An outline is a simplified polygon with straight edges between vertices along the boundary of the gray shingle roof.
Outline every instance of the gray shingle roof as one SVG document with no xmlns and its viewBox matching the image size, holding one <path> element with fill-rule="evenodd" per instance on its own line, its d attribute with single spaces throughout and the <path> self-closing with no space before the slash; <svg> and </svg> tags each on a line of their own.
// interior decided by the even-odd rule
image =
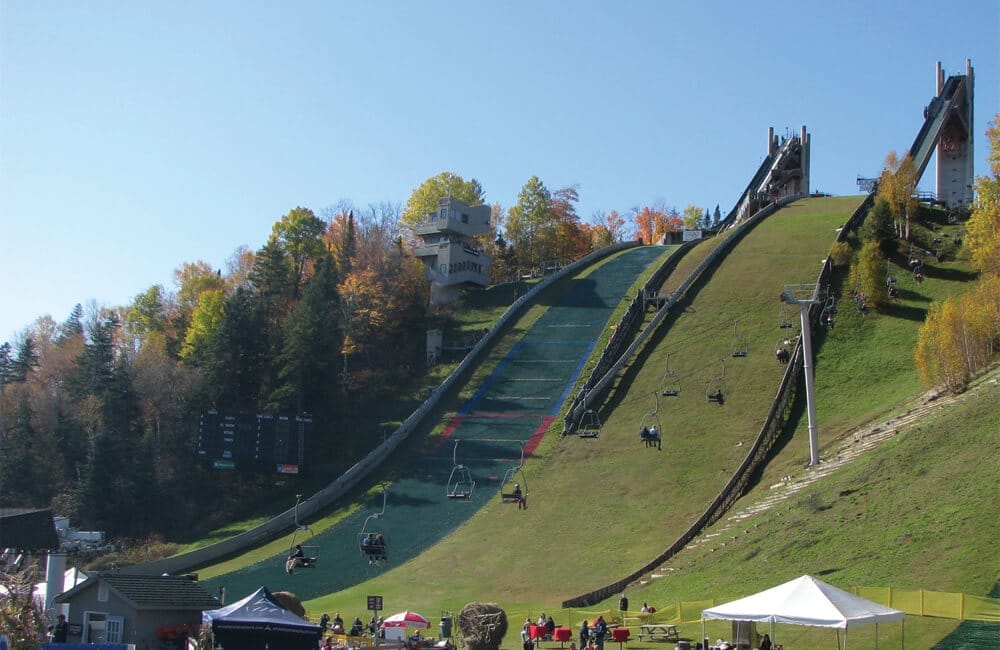
<svg viewBox="0 0 1000 650">
<path fill-rule="evenodd" d="M 94 580 L 102 580 L 113 590 L 140 610 L 149 609 L 172 609 L 203 610 L 219 608 L 221 605 L 217 598 L 207 593 L 197 582 L 185 577 L 136 575 L 113 573 L 102 573 L 57 598 L 57 602 L 66 602 L 62 598 L 82 590 L 89 583 Z"/>
</svg>

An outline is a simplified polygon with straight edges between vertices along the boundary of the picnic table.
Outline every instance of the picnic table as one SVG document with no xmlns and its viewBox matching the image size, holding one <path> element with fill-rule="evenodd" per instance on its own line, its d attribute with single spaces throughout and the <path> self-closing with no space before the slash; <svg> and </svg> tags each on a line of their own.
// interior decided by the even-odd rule
<svg viewBox="0 0 1000 650">
<path fill-rule="evenodd" d="M 640 641 L 646 638 L 655 641 L 679 641 L 676 625 L 668 624 L 645 624 L 639 626 L 639 631 L 638 638 Z"/>
</svg>

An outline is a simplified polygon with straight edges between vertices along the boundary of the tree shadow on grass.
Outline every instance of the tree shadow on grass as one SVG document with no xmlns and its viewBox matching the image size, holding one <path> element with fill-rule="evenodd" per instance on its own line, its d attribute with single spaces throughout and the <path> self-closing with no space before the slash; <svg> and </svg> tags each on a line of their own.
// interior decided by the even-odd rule
<svg viewBox="0 0 1000 650">
<path fill-rule="evenodd" d="M 927 312 L 926 308 L 896 304 L 885 304 L 879 308 L 880 313 L 893 318 L 900 318 L 918 322 L 923 322 L 926 318 Z"/>
<path fill-rule="evenodd" d="M 917 292 L 909 289 L 897 289 L 899 295 L 899 299 L 904 301 L 919 302 L 930 303 L 931 299 L 923 294 Z"/>
<path fill-rule="evenodd" d="M 930 278 L 939 279 L 952 282 L 973 282 L 980 276 L 975 272 L 952 268 L 944 268 L 931 265 L 925 265 L 923 271 L 925 278 Z"/>
</svg>

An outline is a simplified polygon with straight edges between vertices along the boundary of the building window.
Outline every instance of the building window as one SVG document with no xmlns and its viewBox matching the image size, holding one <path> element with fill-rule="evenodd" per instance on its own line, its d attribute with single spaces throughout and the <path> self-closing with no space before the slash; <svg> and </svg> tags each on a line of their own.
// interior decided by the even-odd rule
<svg viewBox="0 0 1000 650">
<path fill-rule="evenodd" d="M 447 219 L 447 208 L 443 206 L 440 210 L 439 214 L 439 218 L 443 220 Z"/>
<path fill-rule="evenodd" d="M 99 582 L 98 589 L 98 594 L 97 598 L 98 602 L 108 602 L 108 588 L 107 584 L 103 582 Z"/>
<path fill-rule="evenodd" d="M 115 616 L 108 616 L 106 622 L 106 633 L 105 635 L 107 643 L 120 643 L 123 641 L 124 623 L 123 617 Z"/>
<path fill-rule="evenodd" d="M 466 213 L 462 213 L 461 216 L 461 222 L 464 223 L 468 224 L 468 216 Z"/>
</svg>

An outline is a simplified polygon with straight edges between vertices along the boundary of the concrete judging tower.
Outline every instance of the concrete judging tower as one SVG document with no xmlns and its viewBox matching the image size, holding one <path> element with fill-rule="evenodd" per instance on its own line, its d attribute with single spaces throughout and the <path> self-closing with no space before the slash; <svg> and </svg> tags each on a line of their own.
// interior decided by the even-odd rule
<svg viewBox="0 0 1000 650">
<path fill-rule="evenodd" d="M 425 263 L 427 277 L 431 283 L 431 303 L 439 305 L 446 304 L 458 298 L 462 287 L 487 287 L 490 279 L 490 257 L 479 247 L 474 238 L 491 232 L 490 220 L 491 210 L 489 205 L 470 206 L 452 196 L 438 199 L 437 210 L 427 215 L 427 220 L 417 225 L 413 231 L 422 241 L 414 248 L 414 255 Z"/>
</svg>

